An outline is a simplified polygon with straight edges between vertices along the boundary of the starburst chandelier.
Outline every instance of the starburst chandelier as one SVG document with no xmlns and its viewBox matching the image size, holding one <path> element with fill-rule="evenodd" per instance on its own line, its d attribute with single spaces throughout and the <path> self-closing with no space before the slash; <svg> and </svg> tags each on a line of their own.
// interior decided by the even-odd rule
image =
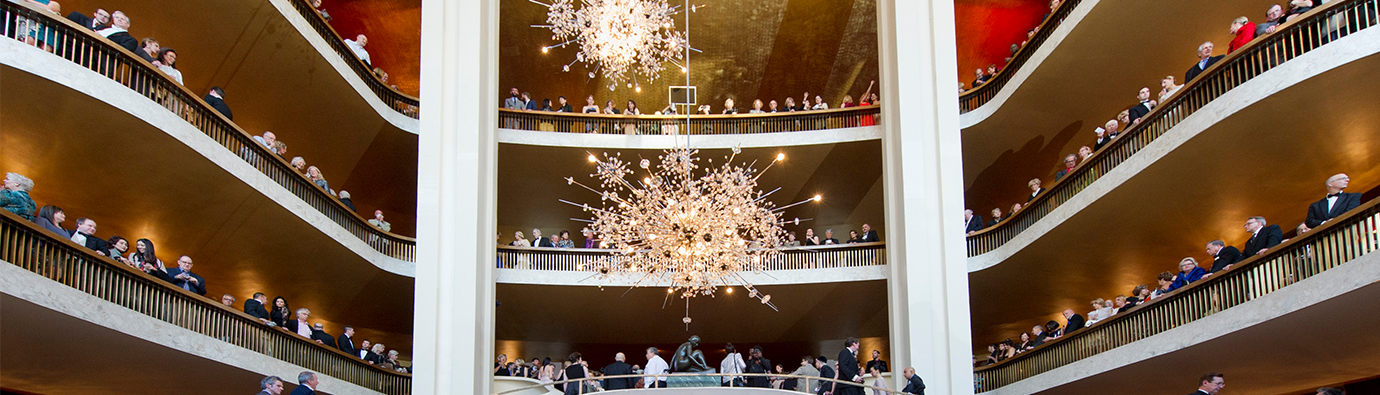
<svg viewBox="0 0 1380 395">
<path fill-rule="evenodd" d="M 595 178 L 599 179 L 601 189 L 591 188 L 567 176 L 566 183 L 580 186 L 599 195 L 599 207 L 562 200 L 593 214 L 589 228 L 603 237 L 600 246 L 611 250 L 611 256 L 596 263 L 591 268 L 600 276 L 636 276 L 636 284 L 669 283 L 668 293 L 679 293 L 682 298 L 713 296 L 717 287 L 742 285 L 750 296 L 775 309 L 770 296 L 760 293 L 741 274 L 751 272 L 762 272 L 765 263 L 778 255 L 784 236 L 782 210 L 822 198 L 818 196 L 778 208 L 766 198 L 780 188 L 765 193 L 757 188 L 757 180 L 767 169 L 786 158 L 781 153 L 760 172 L 752 167 L 755 163 L 742 166 L 732 163 L 741 150 L 735 147 L 722 165 L 715 166 L 712 160 L 701 172 L 697 149 L 675 147 L 658 156 L 660 163 L 654 169 L 649 159 L 641 159 L 637 165 L 646 173 L 639 178 L 619 154 L 589 155 L 589 161 L 596 164 Z"/>
<path fill-rule="evenodd" d="M 675 63 L 683 58 L 687 45 L 686 35 L 676 29 L 672 16 L 679 11 L 664 0 L 582 0 L 580 8 L 576 10 L 574 0 L 557 0 L 549 4 L 534 0 L 528 0 L 548 7 L 547 25 L 533 25 L 537 27 L 550 29 L 557 44 L 542 47 L 542 52 L 576 43 L 579 48 L 575 61 L 562 67 L 567 73 L 574 63 L 581 62 L 594 69 L 587 74 L 593 79 L 597 71 L 610 81 L 609 90 L 615 89 L 618 83 L 640 75 L 649 80 L 657 79 L 667 62 Z"/>
</svg>

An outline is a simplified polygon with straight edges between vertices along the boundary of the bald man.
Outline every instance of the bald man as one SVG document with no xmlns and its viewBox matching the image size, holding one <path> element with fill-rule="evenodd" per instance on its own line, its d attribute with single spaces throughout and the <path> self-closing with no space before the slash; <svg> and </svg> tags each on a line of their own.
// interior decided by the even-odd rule
<svg viewBox="0 0 1380 395">
<path fill-rule="evenodd" d="M 1327 178 L 1326 185 L 1327 195 L 1321 200 L 1310 205 L 1308 209 L 1305 224 L 1310 228 L 1315 228 L 1330 220 L 1358 207 L 1361 203 L 1361 193 L 1347 193 L 1342 191 L 1349 185 L 1349 177 L 1345 174 L 1337 174 Z"/>
<path fill-rule="evenodd" d="M 634 374 L 632 367 L 625 362 L 625 354 L 620 352 L 615 355 L 615 362 L 601 369 L 605 376 L 630 375 Z M 605 387 L 607 390 L 626 389 L 634 388 L 638 377 L 627 377 L 625 378 L 614 378 L 606 379 Z"/>
</svg>

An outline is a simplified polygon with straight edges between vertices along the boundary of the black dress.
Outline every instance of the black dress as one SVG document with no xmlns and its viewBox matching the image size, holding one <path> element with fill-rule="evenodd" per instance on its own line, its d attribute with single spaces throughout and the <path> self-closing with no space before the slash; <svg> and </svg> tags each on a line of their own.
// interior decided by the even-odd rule
<svg viewBox="0 0 1380 395">
<path fill-rule="evenodd" d="M 565 380 L 573 380 L 585 378 L 585 371 L 583 365 L 576 363 L 565 368 Z M 584 384 L 584 382 L 569 382 L 564 387 L 564 395 L 577 395 L 581 393 L 580 389 Z"/>
<path fill-rule="evenodd" d="M 288 319 L 292 315 L 289 311 L 285 309 L 278 309 L 276 308 L 270 312 L 271 320 L 279 327 L 283 327 Z"/>
</svg>

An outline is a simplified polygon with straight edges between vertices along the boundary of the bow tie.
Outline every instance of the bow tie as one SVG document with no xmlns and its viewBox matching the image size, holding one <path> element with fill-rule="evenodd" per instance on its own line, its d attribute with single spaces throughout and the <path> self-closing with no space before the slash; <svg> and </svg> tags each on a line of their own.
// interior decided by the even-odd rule
<svg viewBox="0 0 1380 395">
<path fill-rule="evenodd" d="M 1338 193 L 1330 194 L 1327 195 L 1327 199 L 1328 198 L 1338 197 L 1339 196 L 1341 192 Z"/>
</svg>

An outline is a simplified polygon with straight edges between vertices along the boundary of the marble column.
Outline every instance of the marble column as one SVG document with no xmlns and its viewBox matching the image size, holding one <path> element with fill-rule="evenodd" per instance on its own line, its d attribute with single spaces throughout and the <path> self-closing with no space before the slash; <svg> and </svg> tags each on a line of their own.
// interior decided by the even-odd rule
<svg viewBox="0 0 1380 395">
<path fill-rule="evenodd" d="M 961 146 L 956 78 L 957 74 L 953 2 L 949 0 L 880 0 L 877 7 L 881 80 L 886 82 L 881 90 L 885 203 L 888 227 L 889 299 L 893 371 L 900 386 L 902 369 L 913 366 L 925 382 L 928 394 L 972 394 L 971 342 L 966 245 L 962 231 L 963 189 Z"/>
<path fill-rule="evenodd" d="M 495 296 L 495 251 L 496 173 L 498 4 L 498 0 L 424 1 L 422 17 L 420 124 L 415 306 L 413 394 L 491 394 L 490 362 L 492 358 Z"/>
</svg>

